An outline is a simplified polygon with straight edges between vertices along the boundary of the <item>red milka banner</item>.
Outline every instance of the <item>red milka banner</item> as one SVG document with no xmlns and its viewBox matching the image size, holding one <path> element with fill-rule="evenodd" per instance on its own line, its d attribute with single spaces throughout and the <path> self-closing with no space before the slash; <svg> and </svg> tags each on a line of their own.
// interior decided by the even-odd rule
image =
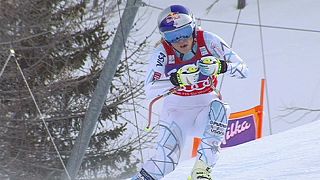
<svg viewBox="0 0 320 180">
<path fill-rule="evenodd" d="M 230 114 L 226 133 L 225 140 L 221 145 L 222 148 L 234 146 L 260 138 L 262 135 L 263 112 L 265 86 L 265 81 L 266 80 L 262 79 L 261 84 L 260 105 L 254 107 L 250 109 L 238 112 L 232 113 Z M 201 142 L 201 139 L 197 137 L 194 138 L 192 153 L 192 157 L 195 157 L 197 153 L 197 150 Z"/>
</svg>

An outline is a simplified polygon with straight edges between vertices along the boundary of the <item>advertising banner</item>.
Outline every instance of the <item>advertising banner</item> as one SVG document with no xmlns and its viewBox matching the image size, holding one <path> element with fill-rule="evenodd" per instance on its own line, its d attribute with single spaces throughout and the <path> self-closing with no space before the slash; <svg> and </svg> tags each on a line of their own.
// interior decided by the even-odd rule
<svg viewBox="0 0 320 180">
<path fill-rule="evenodd" d="M 262 134 L 263 114 L 264 106 L 265 80 L 266 79 L 262 79 L 261 83 L 260 104 L 250 109 L 233 113 L 230 114 L 227 128 L 225 136 L 225 140 L 222 142 L 221 147 L 222 148 L 230 147 L 245 143 L 256 139 L 261 138 Z M 197 154 L 197 150 L 202 140 L 198 137 L 194 137 L 193 141 L 192 156 L 194 158 Z"/>
</svg>

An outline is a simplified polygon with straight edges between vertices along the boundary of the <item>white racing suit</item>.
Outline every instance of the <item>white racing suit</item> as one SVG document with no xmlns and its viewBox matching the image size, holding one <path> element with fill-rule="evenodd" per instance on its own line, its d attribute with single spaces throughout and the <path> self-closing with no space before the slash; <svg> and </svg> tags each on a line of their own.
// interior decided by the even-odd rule
<svg viewBox="0 0 320 180">
<path fill-rule="evenodd" d="M 221 101 L 218 97 L 211 82 L 213 81 L 208 77 L 200 74 L 199 82 L 194 85 L 189 85 L 180 89 L 175 93 L 165 97 L 159 123 L 159 134 L 157 138 L 157 147 L 155 155 L 144 164 L 140 172 L 132 179 L 161 179 L 167 174 L 171 172 L 177 167 L 185 141 L 187 136 L 196 136 L 201 138 L 201 144 L 198 150 L 197 158 L 202 160 L 209 166 L 213 167 L 217 160 L 220 146 L 225 134 L 229 112 L 229 106 Z M 242 78 L 246 78 L 248 69 L 246 65 L 238 55 L 230 49 L 222 39 L 216 35 L 205 31 L 198 30 L 196 33 L 196 42 L 191 52 L 182 57 L 168 44 L 164 40 L 153 52 L 149 60 L 149 66 L 145 83 L 146 92 L 147 98 L 152 99 L 166 92 L 170 89 L 174 87 L 169 80 L 170 74 L 186 64 L 195 64 L 201 57 L 208 56 L 214 56 L 227 62 L 228 68 L 225 74 L 233 77 Z M 215 86 L 217 82 L 215 78 L 213 82 Z"/>
</svg>

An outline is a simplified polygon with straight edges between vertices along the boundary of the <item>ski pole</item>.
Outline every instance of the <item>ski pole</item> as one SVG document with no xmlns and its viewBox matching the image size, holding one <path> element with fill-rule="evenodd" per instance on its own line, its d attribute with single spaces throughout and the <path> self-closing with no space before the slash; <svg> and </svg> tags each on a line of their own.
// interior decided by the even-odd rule
<svg viewBox="0 0 320 180">
<path fill-rule="evenodd" d="M 160 99 L 169 95 L 173 93 L 179 88 L 181 87 L 173 87 L 163 94 L 158 96 L 152 100 L 149 104 L 149 108 L 147 109 L 149 109 L 148 120 L 148 124 L 146 128 L 145 129 L 146 132 L 150 132 L 152 128 L 151 127 L 152 112 L 153 104 L 159 100 Z"/>
</svg>

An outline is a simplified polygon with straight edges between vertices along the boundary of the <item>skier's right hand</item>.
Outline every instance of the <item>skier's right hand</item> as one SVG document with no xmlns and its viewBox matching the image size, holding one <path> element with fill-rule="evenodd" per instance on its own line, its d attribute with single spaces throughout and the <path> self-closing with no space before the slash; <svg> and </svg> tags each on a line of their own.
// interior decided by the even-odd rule
<svg viewBox="0 0 320 180">
<path fill-rule="evenodd" d="M 173 85 L 183 87 L 181 86 L 190 85 L 197 83 L 199 78 L 199 72 L 200 72 L 198 67 L 197 66 L 193 64 L 188 64 L 190 65 L 186 65 L 178 69 L 178 71 L 170 74 L 170 80 Z"/>
</svg>

